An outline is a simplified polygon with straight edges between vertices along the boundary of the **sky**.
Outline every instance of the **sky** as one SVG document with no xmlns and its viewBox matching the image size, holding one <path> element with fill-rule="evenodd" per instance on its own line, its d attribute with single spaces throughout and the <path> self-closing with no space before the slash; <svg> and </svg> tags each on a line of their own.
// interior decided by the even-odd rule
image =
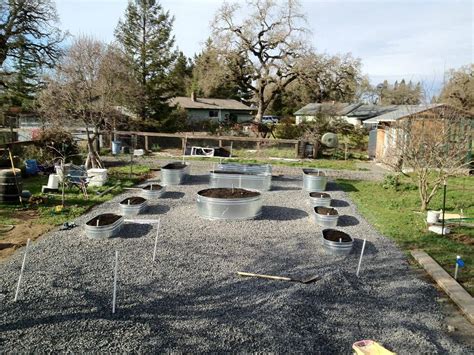
<svg viewBox="0 0 474 355">
<path fill-rule="evenodd" d="M 364 73 L 369 75 L 372 83 L 376 84 L 386 79 L 390 82 L 403 79 L 422 82 L 426 90 L 435 93 L 439 90 L 446 70 L 473 63 L 474 1 L 442 0 L 400 0 L 396 1 L 376 0 L 359 1 L 355 0 L 301 0 L 303 10 L 307 17 L 311 44 L 320 53 L 336 54 L 351 53 L 362 60 Z M 107 42 L 112 41 L 114 30 L 127 5 L 127 0 L 55 0 L 62 27 L 73 35 L 90 35 Z M 173 27 L 177 45 L 189 58 L 200 51 L 204 42 L 210 35 L 209 26 L 216 12 L 222 4 L 222 0 L 160 0 L 163 8 L 176 18 Z"/>
</svg>

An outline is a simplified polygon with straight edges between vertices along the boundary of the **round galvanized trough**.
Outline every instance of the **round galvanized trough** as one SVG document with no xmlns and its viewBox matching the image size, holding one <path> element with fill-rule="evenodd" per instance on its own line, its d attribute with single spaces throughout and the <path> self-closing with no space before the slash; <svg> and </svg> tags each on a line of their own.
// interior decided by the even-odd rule
<svg viewBox="0 0 474 355">
<path fill-rule="evenodd" d="M 316 206 L 330 207 L 331 201 L 331 197 L 329 194 L 322 192 L 312 192 L 310 193 L 309 194 L 310 202 L 311 206 L 315 207 Z"/>
<path fill-rule="evenodd" d="M 265 191 L 270 190 L 271 186 L 271 174 L 260 174 L 246 173 L 227 171 L 210 171 L 210 188 L 220 188 L 235 187 L 254 190 Z"/>
<path fill-rule="evenodd" d="M 189 173 L 189 165 L 186 163 L 177 162 L 173 162 L 166 165 L 161 168 L 161 183 L 166 186 L 167 185 L 178 185 L 183 183 L 186 179 Z"/>
<path fill-rule="evenodd" d="M 216 220 L 244 220 L 256 218 L 261 215 L 262 201 L 261 192 L 236 188 L 211 188 L 203 190 L 197 192 L 197 204 L 198 214 L 205 219 Z"/>
<path fill-rule="evenodd" d="M 313 210 L 313 219 L 316 223 L 322 227 L 327 228 L 333 228 L 337 226 L 338 218 L 339 216 L 337 210 L 333 208 L 329 208 L 324 206 L 316 206 Z"/>
<path fill-rule="evenodd" d="M 326 252 L 330 254 L 337 255 L 348 255 L 351 251 L 353 247 L 353 239 L 347 234 L 341 231 L 333 229 L 324 229 L 322 232 L 323 246 Z"/>
<path fill-rule="evenodd" d="M 123 216 L 118 215 L 110 213 L 105 214 L 101 214 L 97 216 L 86 222 L 85 227 L 86 234 L 88 238 L 95 239 L 103 239 L 113 237 L 119 233 L 123 224 L 124 220 Z"/>
<path fill-rule="evenodd" d="M 121 215 L 126 216 L 130 216 L 137 215 L 141 213 L 146 210 L 148 206 L 148 202 L 145 198 L 139 197 L 129 197 L 120 202 Z"/>
<path fill-rule="evenodd" d="M 325 191 L 327 183 L 327 178 L 324 172 L 318 170 L 312 169 L 303 169 L 303 189 L 310 192 L 321 192 Z"/>
<path fill-rule="evenodd" d="M 163 195 L 166 190 L 166 187 L 158 184 L 150 184 L 143 187 L 142 186 L 141 194 L 143 197 L 149 200 L 159 198 Z"/>
<path fill-rule="evenodd" d="M 222 163 L 217 165 L 217 170 L 222 171 L 227 171 L 244 173 L 259 174 L 272 174 L 272 166 L 269 164 L 249 164 L 227 163 Z"/>
</svg>

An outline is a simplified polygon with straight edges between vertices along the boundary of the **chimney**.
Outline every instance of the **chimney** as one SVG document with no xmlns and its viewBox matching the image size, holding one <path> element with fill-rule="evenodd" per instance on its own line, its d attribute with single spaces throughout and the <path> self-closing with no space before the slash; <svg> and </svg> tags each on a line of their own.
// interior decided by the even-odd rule
<svg viewBox="0 0 474 355">
<path fill-rule="evenodd" d="M 194 103 L 196 100 L 196 95 L 194 91 L 192 91 L 191 94 L 191 99 Z"/>
</svg>

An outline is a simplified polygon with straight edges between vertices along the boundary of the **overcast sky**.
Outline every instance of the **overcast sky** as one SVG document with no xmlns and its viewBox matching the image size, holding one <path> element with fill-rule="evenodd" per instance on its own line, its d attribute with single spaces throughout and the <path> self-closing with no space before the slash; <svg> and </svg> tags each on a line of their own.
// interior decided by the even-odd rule
<svg viewBox="0 0 474 355">
<path fill-rule="evenodd" d="M 450 68 L 456 68 L 473 62 L 473 1 L 447 0 L 443 1 L 407 0 L 392 1 L 378 0 L 357 1 L 353 0 L 304 0 L 302 5 L 312 32 L 312 44 L 318 51 L 332 54 L 349 52 L 362 59 L 363 71 L 370 76 L 372 82 L 377 83 L 387 78 L 391 82 L 403 78 L 416 81 L 422 80 L 426 86 L 438 87 L 443 78 L 443 72 Z M 113 40 L 113 32 L 127 5 L 127 0 L 56 0 L 62 28 L 69 31 L 72 35 L 85 34 L 107 41 Z M 202 44 L 209 35 L 209 24 L 223 1 L 217 0 L 160 0 L 163 7 L 175 17 L 174 30 L 178 47 L 189 57 L 200 51 Z"/>
</svg>

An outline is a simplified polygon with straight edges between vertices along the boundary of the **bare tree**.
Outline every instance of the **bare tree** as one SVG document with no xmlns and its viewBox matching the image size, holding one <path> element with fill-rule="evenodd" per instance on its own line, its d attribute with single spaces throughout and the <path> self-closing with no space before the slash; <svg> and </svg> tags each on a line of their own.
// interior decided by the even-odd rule
<svg viewBox="0 0 474 355">
<path fill-rule="evenodd" d="M 310 50 L 304 37 L 308 32 L 304 26 L 306 20 L 299 8 L 298 0 L 286 0 L 281 5 L 275 0 L 247 0 L 244 6 L 240 3 L 224 3 L 216 15 L 212 27 L 214 43 L 244 86 L 253 93 L 257 108 L 256 121 L 260 122 L 266 109 L 278 93 L 282 91 L 286 86 L 297 78 L 302 67 L 300 61 Z M 247 17 L 244 17 L 240 10 L 247 10 Z"/>
<path fill-rule="evenodd" d="M 467 112 L 458 110 L 446 105 L 442 105 L 414 114 L 396 122 L 389 128 L 385 130 L 388 144 L 383 162 L 395 170 L 411 178 L 418 186 L 420 202 L 420 209 L 424 212 L 428 207 L 430 202 L 447 178 L 465 173 L 468 167 L 472 162 L 471 150 L 472 132 L 472 116 Z"/>
<path fill-rule="evenodd" d="M 60 125 L 64 127 L 79 126 L 85 128 L 87 140 L 88 154 L 85 167 L 102 167 L 101 159 L 94 143 L 98 137 L 100 130 L 110 127 L 120 116 L 115 106 L 121 103 L 121 99 L 130 89 L 132 80 L 126 60 L 118 49 L 108 46 L 101 42 L 88 37 L 83 37 L 76 39 L 59 64 L 53 77 L 49 79 L 46 89 L 40 93 L 39 102 L 43 115 L 54 124 Z"/>
</svg>

